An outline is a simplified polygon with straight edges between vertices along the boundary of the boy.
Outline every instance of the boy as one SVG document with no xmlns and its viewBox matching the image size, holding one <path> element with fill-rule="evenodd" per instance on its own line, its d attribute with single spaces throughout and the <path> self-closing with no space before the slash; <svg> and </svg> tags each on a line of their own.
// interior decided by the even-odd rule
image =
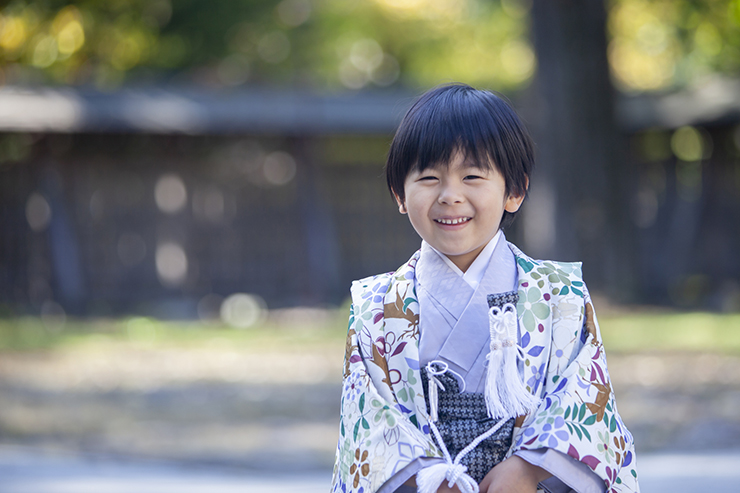
<svg viewBox="0 0 740 493">
<path fill-rule="evenodd" d="M 512 221 L 526 194 L 534 162 L 531 138 L 512 109 L 492 93 L 458 84 L 435 88 L 422 96 L 405 115 L 391 145 L 386 170 L 388 185 L 400 209 L 423 239 L 421 250 L 396 272 L 354 281 L 345 361 L 340 434 L 332 491 L 374 493 L 456 491 L 463 492 L 533 492 L 538 488 L 553 492 L 639 492 L 632 438 L 618 414 L 611 387 L 599 331 L 589 295 L 582 280 L 580 264 L 532 260 L 505 240 L 501 229 Z"/>
</svg>

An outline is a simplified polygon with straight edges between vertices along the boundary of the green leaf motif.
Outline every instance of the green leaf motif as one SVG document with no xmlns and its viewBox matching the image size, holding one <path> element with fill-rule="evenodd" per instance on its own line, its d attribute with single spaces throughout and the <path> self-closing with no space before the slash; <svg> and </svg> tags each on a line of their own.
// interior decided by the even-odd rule
<svg viewBox="0 0 740 493">
<path fill-rule="evenodd" d="M 590 416 L 584 421 L 583 420 L 583 424 L 589 426 L 595 423 L 596 421 L 597 416 L 595 414 Z"/>
<path fill-rule="evenodd" d="M 610 432 L 615 432 L 617 427 L 617 421 L 615 417 L 613 416 L 611 421 L 610 428 Z"/>
<path fill-rule="evenodd" d="M 564 286 L 560 292 L 560 295 L 563 296 L 569 293 L 569 288 L 566 286 Z"/>
<path fill-rule="evenodd" d="M 592 441 L 591 438 L 591 437 L 586 428 L 582 425 L 580 426 L 583 433 L 585 435 L 589 442 Z"/>
<path fill-rule="evenodd" d="M 583 438 L 583 436 L 581 431 L 578 426 L 574 426 L 573 428 L 576 433 L 581 441 Z"/>
<path fill-rule="evenodd" d="M 405 402 L 408 400 L 408 396 L 406 388 L 402 388 L 397 394 L 397 396 L 401 401 Z"/>
<path fill-rule="evenodd" d="M 370 428 L 370 426 L 366 419 L 363 417 L 361 421 L 362 422 L 362 426 L 364 429 L 369 430 Z"/>
<path fill-rule="evenodd" d="M 359 419 L 354 427 L 353 437 L 354 441 L 357 441 L 357 437 L 359 432 L 360 422 L 360 420 Z"/>
<path fill-rule="evenodd" d="M 571 409 L 570 407 L 567 407 L 565 411 L 564 418 L 564 419 L 568 419 L 570 415 Z"/>
<path fill-rule="evenodd" d="M 415 300 L 413 298 L 409 297 L 405 299 L 403 307 L 403 312 L 405 313 L 411 303 L 415 302 Z"/>
<path fill-rule="evenodd" d="M 415 385 L 417 382 L 416 378 L 414 377 L 414 373 L 413 369 L 409 368 L 407 376 L 407 380 L 410 385 Z"/>
<path fill-rule="evenodd" d="M 362 412 L 364 408 L 365 402 L 365 393 L 361 394 L 359 401 L 359 406 L 360 412 Z"/>
<path fill-rule="evenodd" d="M 581 406 L 579 414 L 578 421 L 582 421 L 585 415 L 586 410 L 586 406 L 585 403 L 581 405 Z"/>
<path fill-rule="evenodd" d="M 521 257 L 517 257 L 517 263 L 522 267 L 524 271 L 528 273 L 529 272 L 534 268 L 534 264 Z"/>
</svg>

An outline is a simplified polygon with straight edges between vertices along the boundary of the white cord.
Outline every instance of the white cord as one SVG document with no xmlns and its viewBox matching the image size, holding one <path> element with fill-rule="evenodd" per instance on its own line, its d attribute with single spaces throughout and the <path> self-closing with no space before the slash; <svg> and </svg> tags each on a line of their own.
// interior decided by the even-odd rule
<svg viewBox="0 0 740 493">
<path fill-rule="evenodd" d="M 498 431 L 510 418 L 503 418 L 488 430 L 480 435 L 456 455 L 454 462 L 435 423 L 438 419 L 438 389 L 445 390 L 444 385 L 435 377 L 448 371 L 452 372 L 444 361 L 435 360 L 427 364 L 427 369 L 429 380 L 430 418 L 429 425 L 443 454 L 445 462 L 426 467 L 417 473 L 417 483 L 418 493 L 435 493 L 446 478 L 451 489 L 456 483 L 462 493 L 479 493 L 479 487 L 477 483 L 467 472 L 467 467 L 461 464 L 461 459 L 482 442 Z M 432 366 L 435 362 L 444 368 L 439 370 Z"/>
</svg>

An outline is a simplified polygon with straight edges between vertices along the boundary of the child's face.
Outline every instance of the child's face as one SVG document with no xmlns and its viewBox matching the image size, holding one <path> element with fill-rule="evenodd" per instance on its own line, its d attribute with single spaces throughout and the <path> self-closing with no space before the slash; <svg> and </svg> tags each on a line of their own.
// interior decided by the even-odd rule
<svg viewBox="0 0 740 493">
<path fill-rule="evenodd" d="M 521 206 L 524 196 L 506 196 L 504 177 L 495 169 L 489 170 L 477 168 L 460 152 L 455 152 L 448 166 L 439 166 L 419 172 L 414 170 L 405 180 L 405 200 L 399 204 L 400 212 L 408 214 L 411 223 L 418 234 L 434 248 L 444 254 L 459 268 L 464 272 L 497 232 L 504 211 L 515 212 Z"/>
</svg>

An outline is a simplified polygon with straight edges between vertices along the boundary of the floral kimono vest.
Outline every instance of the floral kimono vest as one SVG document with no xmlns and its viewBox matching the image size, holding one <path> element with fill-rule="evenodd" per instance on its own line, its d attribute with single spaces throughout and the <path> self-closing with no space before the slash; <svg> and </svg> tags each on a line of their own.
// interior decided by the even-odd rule
<svg viewBox="0 0 740 493">
<path fill-rule="evenodd" d="M 612 390 L 599 329 L 589 295 L 582 280 L 580 264 L 533 260 L 509 243 L 516 258 L 518 273 L 518 294 L 517 315 L 527 391 L 541 399 L 537 411 L 526 416 L 521 426 L 514 429 L 512 445 L 507 456 L 521 450 L 552 448 L 586 464 L 603 480 L 609 492 L 639 492 L 633 439 L 619 416 Z M 442 456 L 430 433 L 419 362 L 419 312 L 414 280 L 418 252 L 397 271 L 355 281 L 351 289 L 352 299 L 344 364 L 339 441 L 333 475 L 332 492 L 374 493 L 391 477 L 417 458 Z"/>
</svg>

